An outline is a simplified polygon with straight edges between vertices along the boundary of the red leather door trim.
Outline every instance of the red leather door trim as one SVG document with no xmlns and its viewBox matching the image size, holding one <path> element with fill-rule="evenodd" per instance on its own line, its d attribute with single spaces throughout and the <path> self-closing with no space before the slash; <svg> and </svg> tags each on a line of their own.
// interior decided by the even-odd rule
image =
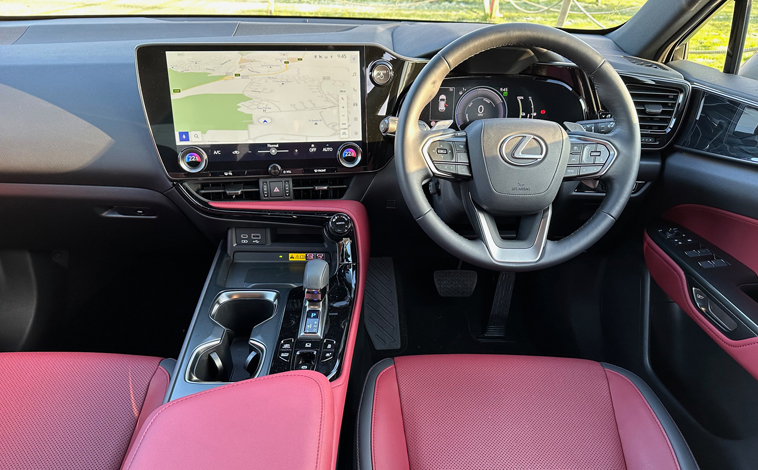
<svg viewBox="0 0 758 470">
<path fill-rule="evenodd" d="M 341 373 L 335 380 L 331 382 L 334 394 L 334 401 L 335 407 L 334 444 L 332 468 L 336 467 L 337 449 L 339 441 L 339 435 L 344 409 L 348 381 L 358 327 L 364 292 L 364 282 L 366 278 L 370 254 L 369 222 L 365 207 L 360 202 L 349 200 L 322 200 L 306 201 L 242 201 L 238 202 L 228 201 L 208 202 L 212 207 L 227 210 L 258 211 L 326 212 L 343 212 L 350 216 L 353 221 L 357 244 L 359 266 L 358 275 L 358 285 L 350 327 L 344 353 Z"/>
<path fill-rule="evenodd" d="M 672 299 L 723 349 L 752 375 L 758 380 L 758 338 L 754 338 L 736 341 L 730 339 L 725 336 L 698 312 L 690 299 L 685 275 L 679 266 L 669 257 L 645 233 L 643 246 L 646 263 L 652 277 L 668 296 Z M 726 249 L 720 245 L 719 248 Z M 699 234 L 705 238 L 704 234 Z"/>
</svg>

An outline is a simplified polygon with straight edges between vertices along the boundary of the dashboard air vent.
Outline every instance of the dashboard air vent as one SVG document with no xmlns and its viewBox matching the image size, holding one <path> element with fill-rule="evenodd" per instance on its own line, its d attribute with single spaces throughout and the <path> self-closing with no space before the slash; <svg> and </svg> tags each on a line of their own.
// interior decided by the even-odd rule
<svg viewBox="0 0 758 470">
<path fill-rule="evenodd" d="M 194 189 L 199 196 L 210 201 L 235 200 L 260 200 L 260 193 L 259 186 L 257 181 L 247 181 L 245 182 L 215 182 L 201 183 L 197 185 L 197 189 Z"/>
<path fill-rule="evenodd" d="M 209 182 L 187 183 L 186 187 L 205 200 L 214 201 L 250 201 L 261 200 L 259 181 L 255 180 L 243 181 Z M 293 199 L 311 200 L 318 199 L 341 199 L 346 193 L 350 183 L 350 177 L 336 177 L 304 178 L 292 177 L 292 193 Z"/>
<path fill-rule="evenodd" d="M 311 178 L 297 179 L 293 178 L 293 199 L 340 199 L 346 194 L 349 184 L 349 178 Z"/>
<path fill-rule="evenodd" d="M 681 90 L 671 87 L 665 87 L 656 85 L 634 84 L 628 83 L 627 87 L 634 102 L 637 113 L 639 117 L 640 128 L 643 135 L 650 134 L 665 134 L 672 130 L 681 104 L 684 96 Z"/>
</svg>

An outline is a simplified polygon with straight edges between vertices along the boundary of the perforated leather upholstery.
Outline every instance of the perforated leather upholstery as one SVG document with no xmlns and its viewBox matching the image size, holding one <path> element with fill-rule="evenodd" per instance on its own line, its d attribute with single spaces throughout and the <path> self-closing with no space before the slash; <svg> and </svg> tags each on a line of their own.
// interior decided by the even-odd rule
<svg viewBox="0 0 758 470">
<path fill-rule="evenodd" d="M 514 356 L 443 355 L 402 357 L 378 363 L 369 375 L 359 413 L 359 470 L 409 469 L 414 470 L 516 469 L 689 470 L 697 467 L 673 422 L 649 389 L 636 376 L 612 366 L 584 360 Z"/>
<path fill-rule="evenodd" d="M 141 414 L 148 414 L 161 404 L 169 383 L 167 371 L 160 367 L 160 358 L 105 354 L 77 353 L 1 353 L 0 359 L 0 469 L 82 469 L 95 470 L 120 468 Z"/>
</svg>

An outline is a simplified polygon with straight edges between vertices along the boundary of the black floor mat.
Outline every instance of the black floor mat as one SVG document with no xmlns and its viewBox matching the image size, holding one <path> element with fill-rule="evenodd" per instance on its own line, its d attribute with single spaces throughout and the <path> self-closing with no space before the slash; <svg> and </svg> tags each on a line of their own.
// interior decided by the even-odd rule
<svg viewBox="0 0 758 470">
<path fill-rule="evenodd" d="M 364 295 L 363 306 L 364 323 L 375 350 L 392 350 L 401 348 L 401 337 L 398 300 L 394 263 L 392 257 L 384 257 L 380 258 L 371 258 L 367 278 Z"/>
<path fill-rule="evenodd" d="M 468 266 L 462 268 L 477 270 L 478 282 L 471 297 L 443 297 L 439 295 L 434 280 L 435 270 L 456 269 L 458 259 L 444 257 L 418 259 L 395 259 L 397 280 L 401 310 L 408 342 L 400 353 L 407 354 L 489 353 L 530 354 L 535 353 L 522 325 L 518 298 L 514 294 L 514 302 L 507 327 L 505 340 L 481 340 L 491 307 L 498 273 Z M 515 288 L 518 289 L 518 275 Z"/>
</svg>

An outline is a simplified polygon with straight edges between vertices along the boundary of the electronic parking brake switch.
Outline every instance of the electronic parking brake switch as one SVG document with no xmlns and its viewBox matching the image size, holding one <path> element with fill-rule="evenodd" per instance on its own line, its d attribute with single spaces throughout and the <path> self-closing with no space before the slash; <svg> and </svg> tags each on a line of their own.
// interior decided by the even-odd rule
<svg viewBox="0 0 758 470">
<path fill-rule="evenodd" d="M 314 369 L 318 361 L 319 348 L 324 335 L 326 326 L 328 306 L 327 290 L 329 281 L 329 265 L 325 260 L 310 260 L 305 265 L 303 285 L 305 292 L 305 296 L 297 340 L 299 348 L 295 351 L 295 359 L 293 369 L 298 370 Z"/>
</svg>

